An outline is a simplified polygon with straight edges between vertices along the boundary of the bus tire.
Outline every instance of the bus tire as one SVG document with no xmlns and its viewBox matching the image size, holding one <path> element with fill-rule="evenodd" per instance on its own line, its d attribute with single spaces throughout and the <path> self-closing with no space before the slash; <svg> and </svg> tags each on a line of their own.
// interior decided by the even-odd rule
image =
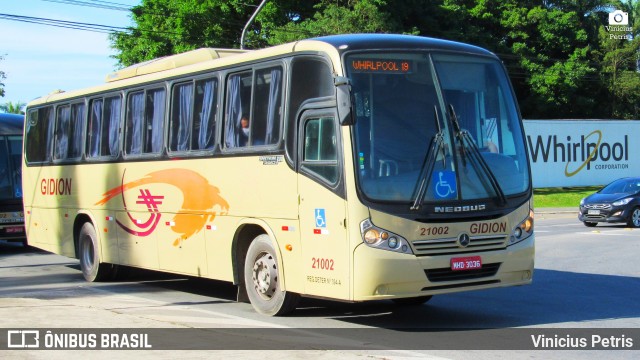
<svg viewBox="0 0 640 360">
<path fill-rule="evenodd" d="M 94 226 L 89 222 L 85 222 L 81 228 L 78 237 L 78 244 L 80 265 L 84 278 L 89 282 L 97 282 L 106 279 L 109 275 L 111 268 L 111 264 L 101 263 L 100 260 L 100 252 L 96 232 Z"/>
<path fill-rule="evenodd" d="M 300 298 L 298 294 L 281 290 L 281 285 L 276 252 L 268 235 L 263 234 L 256 237 L 249 246 L 246 257 L 244 267 L 244 276 L 246 291 L 249 298 L 250 302 L 256 311 L 262 314 L 273 316 L 284 315 L 294 310 Z"/>
<path fill-rule="evenodd" d="M 407 298 L 402 298 L 392 299 L 392 300 L 396 305 L 403 306 L 418 306 L 423 304 L 429 301 L 432 297 L 431 295 L 427 296 L 423 296 Z"/>
</svg>

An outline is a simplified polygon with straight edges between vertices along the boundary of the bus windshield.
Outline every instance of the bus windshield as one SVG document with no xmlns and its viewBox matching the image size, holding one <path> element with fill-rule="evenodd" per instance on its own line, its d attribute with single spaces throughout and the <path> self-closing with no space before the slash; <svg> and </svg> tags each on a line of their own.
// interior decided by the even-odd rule
<svg viewBox="0 0 640 360">
<path fill-rule="evenodd" d="M 354 132 L 357 175 L 360 191 L 371 202 L 439 203 L 482 199 L 500 199 L 504 202 L 510 196 L 527 192 L 530 181 L 522 129 L 512 92 L 502 66 L 497 60 L 488 57 L 420 52 L 394 53 L 354 53 L 345 59 L 354 94 L 356 122 Z"/>
<path fill-rule="evenodd" d="M 0 200 L 17 199 L 22 199 L 21 167 L 22 136 L 18 135 L 11 135 L 9 136 L 0 136 Z"/>
</svg>

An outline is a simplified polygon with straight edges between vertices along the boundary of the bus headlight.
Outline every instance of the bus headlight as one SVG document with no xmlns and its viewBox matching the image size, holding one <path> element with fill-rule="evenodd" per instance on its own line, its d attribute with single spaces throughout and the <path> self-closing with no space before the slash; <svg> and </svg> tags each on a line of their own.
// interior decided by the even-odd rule
<svg viewBox="0 0 640 360">
<path fill-rule="evenodd" d="M 363 238 L 363 242 L 367 245 L 374 248 L 408 254 L 413 254 L 410 246 L 407 240 L 398 235 L 383 229 L 377 227 L 373 225 L 370 219 L 367 219 L 361 222 L 361 233 Z"/>
<path fill-rule="evenodd" d="M 529 216 L 520 223 L 514 228 L 510 237 L 510 245 L 517 243 L 526 239 L 533 234 L 534 222 L 534 213 L 532 209 L 530 209 Z"/>
</svg>

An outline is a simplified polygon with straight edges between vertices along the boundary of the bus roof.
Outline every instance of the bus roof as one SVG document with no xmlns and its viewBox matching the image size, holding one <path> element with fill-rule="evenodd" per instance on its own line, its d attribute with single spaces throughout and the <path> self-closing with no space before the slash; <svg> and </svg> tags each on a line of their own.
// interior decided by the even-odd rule
<svg viewBox="0 0 640 360">
<path fill-rule="evenodd" d="M 204 48 L 195 50 L 151 60 L 124 68 L 107 75 L 106 82 L 110 82 L 124 79 L 136 76 L 174 69 L 184 66 L 220 58 L 244 53 L 249 50 L 226 49 Z"/>
<path fill-rule="evenodd" d="M 340 55 L 346 51 L 361 50 L 392 49 L 405 50 L 410 49 L 456 51 L 479 55 L 495 56 L 491 52 L 476 46 L 445 40 L 409 35 L 379 34 L 350 34 L 346 35 L 334 35 L 309 39 L 262 49 L 250 51 L 234 49 L 220 49 L 204 48 L 148 61 L 122 69 L 107 75 L 106 83 L 95 87 L 67 92 L 58 91 L 31 101 L 28 106 L 40 105 L 52 101 L 57 101 L 82 96 L 93 93 L 112 91 L 129 86 L 134 86 L 164 79 L 192 73 L 204 72 L 210 69 L 222 68 L 233 65 L 273 57 L 281 56 L 297 52 L 323 52 L 332 58 L 335 72 L 341 73 Z"/>
<path fill-rule="evenodd" d="M 440 39 L 409 35 L 385 34 L 346 34 L 344 35 L 332 35 L 311 39 L 325 42 L 330 44 L 341 52 L 357 50 L 394 49 L 414 49 L 433 50 L 456 51 L 480 55 L 496 56 L 483 48 L 463 43 Z"/>
<path fill-rule="evenodd" d="M 0 135 L 22 135 L 23 131 L 24 123 L 24 115 L 13 114 L 5 113 L 0 113 Z"/>
</svg>

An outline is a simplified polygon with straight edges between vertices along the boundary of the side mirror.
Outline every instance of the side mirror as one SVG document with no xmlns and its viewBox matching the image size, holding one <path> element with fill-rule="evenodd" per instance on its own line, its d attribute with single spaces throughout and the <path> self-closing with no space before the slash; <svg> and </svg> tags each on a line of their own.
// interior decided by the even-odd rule
<svg viewBox="0 0 640 360">
<path fill-rule="evenodd" d="M 334 77 L 334 84 L 336 87 L 336 93 L 337 109 L 339 121 L 340 125 L 353 125 L 354 123 L 352 112 L 351 89 L 350 81 L 347 77 L 339 76 Z"/>
</svg>

